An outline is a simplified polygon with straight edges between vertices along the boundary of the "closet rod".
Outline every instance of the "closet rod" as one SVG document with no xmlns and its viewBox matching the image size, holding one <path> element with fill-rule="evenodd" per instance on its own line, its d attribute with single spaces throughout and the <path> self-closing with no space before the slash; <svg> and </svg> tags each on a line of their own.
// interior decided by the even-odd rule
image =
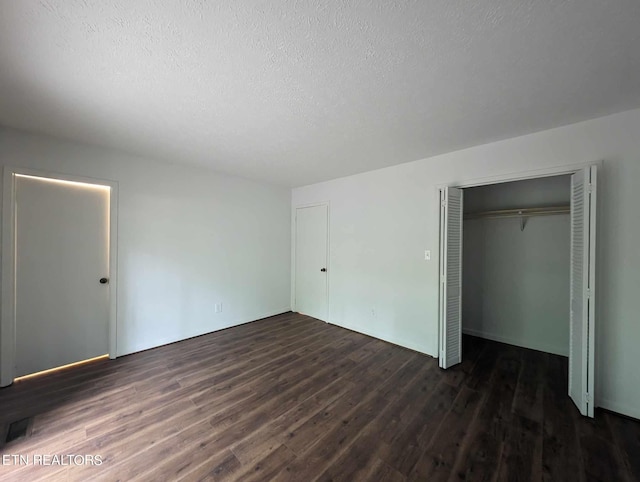
<svg viewBox="0 0 640 482">
<path fill-rule="evenodd" d="M 567 214 L 570 213 L 570 205 L 564 205 L 562 206 L 558 206 L 539 208 L 530 208 L 512 209 L 476 212 L 466 213 L 463 218 L 467 219 L 496 218 L 511 218 L 516 217 L 520 218 L 525 217 L 541 216 Z"/>
</svg>

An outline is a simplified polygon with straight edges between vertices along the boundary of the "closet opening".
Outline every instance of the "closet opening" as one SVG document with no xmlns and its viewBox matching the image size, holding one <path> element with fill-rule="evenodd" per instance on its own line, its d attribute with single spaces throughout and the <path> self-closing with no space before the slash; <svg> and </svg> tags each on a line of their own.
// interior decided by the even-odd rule
<svg viewBox="0 0 640 482">
<path fill-rule="evenodd" d="M 481 186 L 464 189 L 463 234 L 462 333 L 562 356 L 569 357 L 570 255 L 570 197 L 571 177 L 566 175 Z"/>
<path fill-rule="evenodd" d="M 582 414 L 594 417 L 595 290 L 596 166 L 589 166 L 569 173 L 487 184 L 442 188 L 440 226 L 440 367 L 446 369 L 461 362 L 463 355 L 463 334 L 562 356 L 568 358 L 568 393 Z"/>
</svg>

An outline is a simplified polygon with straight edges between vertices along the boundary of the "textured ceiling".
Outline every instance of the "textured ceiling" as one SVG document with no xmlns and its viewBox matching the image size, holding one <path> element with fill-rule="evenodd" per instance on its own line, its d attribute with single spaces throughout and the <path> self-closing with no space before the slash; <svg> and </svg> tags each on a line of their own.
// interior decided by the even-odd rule
<svg viewBox="0 0 640 482">
<path fill-rule="evenodd" d="M 455 0 L 391 1 L 111 0 L 6 0 L 0 2 L 0 124 L 158 158 L 206 165 L 227 173 L 292 186 L 308 184 L 587 119 L 640 106 L 640 2 L 636 0 Z"/>
</svg>

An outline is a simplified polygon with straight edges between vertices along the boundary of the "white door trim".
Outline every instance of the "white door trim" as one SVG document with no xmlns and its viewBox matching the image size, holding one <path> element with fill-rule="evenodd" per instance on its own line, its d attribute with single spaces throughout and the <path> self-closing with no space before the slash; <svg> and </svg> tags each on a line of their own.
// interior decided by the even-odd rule
<svg viewBox="0 0 640 482">
<path fill-rule="evenodd" d="M 539 169 L 507 173 L 481 178 L 475 178 L 443 184 L 439 184 L 435 187 L 438 192 L 445 187 L 466 188 L 497 184 L 509 182 L 548 177 L 566 175 L 570 175 L 581 170 L 589 167 L 595 165 L 601 170 L 603 162 L 601 160 L 588 162 L 546 167 Z"/>
<path fill-rule="evenodd" d="M 109 287 L 110 291 L 109 310 L 109 335 L 108 346 L 110 359 L 116 358 L 117 350 L 117 271 L 118 185 L 116 181 L 84 177 L 39 170 L 5 166 L 3 176 L 2 212 L 1 283 L 0 342 L 0 387 L 11 385 L 15 376 L 15 335 L 16 331 L 15 300 L 15 228 L 15 175 L 26 175 L 45 178 L 105 186 L 110 187 L 109 252 Z"/>
<path fill-rule="evenodd" d="M 322 206 L 326 206 L 327 210 L 327 251 L 326 255 L 327 259 L 326 290 L 326 318 L 328 319 L 323 321 L 329 322 L 330 316 L 330 278 L 332 271 L 331 267 L 330 244 L 330 201 L 319 202 L 297 205 L 292 208 L 292 217 L 291 221 L 292 231 L 291 269 L 291 307 L 292 311 L 296 312 L 296 268 L 297 250 L 296 245 L 297 235 L 297 210 L 300 209 Z"/>
</svg>

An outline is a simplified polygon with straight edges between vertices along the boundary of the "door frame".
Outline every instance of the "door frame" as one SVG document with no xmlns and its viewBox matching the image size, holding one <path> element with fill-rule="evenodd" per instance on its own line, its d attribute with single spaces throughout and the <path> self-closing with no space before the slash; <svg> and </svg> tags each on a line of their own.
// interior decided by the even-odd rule
<svg viewBox="0 0 640 482">
<path fill-rule="evenodd" d="M 328 323 L 330 316 L 330 278 L 332 270 L 330 264 L 331 264 L 330 249 L 330 201 L 324 201 L 322 202 L 310 203 L 293 206 L 291 218 L 292 233 L 291 268 L 291 310 L 297 312 L 296 301 L 296 279 L 297 243 L 297 210 L 307 208 L 325 206 L 327 210 L 326 259 L 327 268 L 326 279 L 326 320 L 321 320 Z"/>
<path fill-rule="evenodd" d="M 474 178 L 462 181 L 456 181 L 445 184 L 439 184 L 435 186 L 435 194 L 438 198 L 437 204 L 439 212 L 438 217 L 440 218 L 440 208 L 441 191 L 446 187 L 467 188 L 499 184 L 510 182 L 573 174 L 591 166 L 597 166 L 599 178 L 599 192 L 598 197 L 603 199 L 602 184 L 603 160 L 585 162 L 554 166 L 533 170 L 508 173 L 481 178 Z M 594 315 L 596 326 L 592 342 L 594 346 L 594 359 L 597 358 L 597 345 L 595 340 L 601 319 L 600 312 L 601 303 L 598 302 L 599 290 L 596 290 L 596 307 Z M 440 363 L 442 345 L 442 332 L 445 328 L 444 322 L 439 309 L 438 316 L 438 359 Z M 602 243 L 596 242 L 596 287 L 600 285 L 601 271 L 598 267 L 601 254 Z M 596 382 L 598 371 L 597 365 L 594 360 L 593 382 L 594 386 L 593 403 L 594 407 L 598 407 L 597 392 L 597 386 Z M 600 199 L 596 204 L 596 216 L 600 217 L 602 203 Z M 440 281 L 440 267 L 438 273 L 438 295 L 440 300 L 442 287 Z M 439 243 L 438 256 L 440 257 L 443 250 L 441 237 L 439 236 Z M 600 237 L 599 230 L 602 223 L 596 223 L 596 238 Z M 441 230 L 442 219 L 439 224 Z M 439 266 L 443 260 L 439 259 Z"/>
<path fill-rule="evenodd" d="M 23 175 L 110 187 L 109 238 L 108 242 L 109 252 L 109 283 L 108 354 L 110 359 L 115 359 L 117 355 L 117 271 L 118 209 L 118 183 L 114 181 L 19 167 L 5 166 L 3 172 L 2 213 L 1 281 L 0 344 L 0 388 L 12 384 L 15 377 L 16 322 L 15 303 L 16 290 L 15 241 L 16 230 L 15 219 L 16 202 L 15 175 Z"/>
</svg>

